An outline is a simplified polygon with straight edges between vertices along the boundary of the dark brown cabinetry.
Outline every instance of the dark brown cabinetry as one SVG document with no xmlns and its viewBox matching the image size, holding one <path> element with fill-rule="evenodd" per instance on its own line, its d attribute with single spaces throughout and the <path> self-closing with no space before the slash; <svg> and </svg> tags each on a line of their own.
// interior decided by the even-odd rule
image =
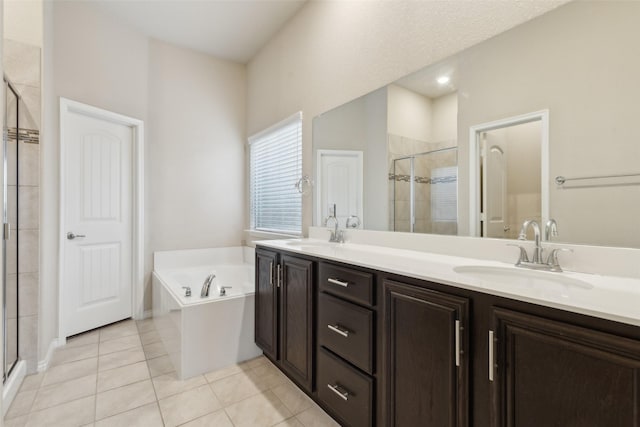
<svg viewBox="0 0 640 427">
<path fill-rule="evenodd" d="M 468 319 L 468 300 L 462 298 L 389 280 L 384 280 L 384 307 L 386 346 L 387 350 L 385 366 L 387 426 L 414 426 L 418 425 L 450 427 L 468 425 L 468 341 L 466 332 Z"/>
<path fill-rule="evenodd" d="M 263 351 L 267 356 L 276 361 L 278 357 L 278 296 L 276 280 L 276 271 L 278 263 L 278 254 L 274 252 L 257 249 L 256 251 L 255 280 L 256 291 L 255 292 L 255 342 Z"/>
<path fill-rule="evenodd" d="M 280 363 L 283 369 L 300 384 L 304 386 L 309 392 L 312 388 L 313 342 L 312 336 L 313 330 L 313 263 L 308 260 L 301 259 L 286 255 L 281 255 L 282 276 L 280 291 Z"/>
<path fill-rule="evenodd" d="M 376 348 L 374 298 L 375 293 L 374 274 L 369 272 L 325 262 L 319 262 L 318 329 L 318 370 L 317 395 L 319 400 L 344 426 L 363 427 L 372 425 L 374 418 L 374 404 L 376 392 L 376 372 L 374 364 L 375 348 Z"/>
<path fill-rule="evenodd" d="M 256 342 L 270 359 L 343 426 L 532 427 L 640 427 L 640 331 L 639 327 L 432 282 L 277 250 L 258 248 L 256 254 Z"/>
<path fill-rule="evenodd" d="M 503 427 L 575 426 L 586 427 L 635 427 L 640 425 L 640 342 L 568 324 L 496 307 L 493 311 L 494 332 L 493 337 L 493 380 L 491 389 L 493 402 L 492 425 Z"/>
<path fill-rule="evenodd" d="M 313 302 L 313 265 L 312 261 L 270 251 L 257 249 L 256 257 L 255 341 L 265 354 L 302 387 L 310 392 L 313 385 L 313 321 L 314 317 Z"/>
</svg>

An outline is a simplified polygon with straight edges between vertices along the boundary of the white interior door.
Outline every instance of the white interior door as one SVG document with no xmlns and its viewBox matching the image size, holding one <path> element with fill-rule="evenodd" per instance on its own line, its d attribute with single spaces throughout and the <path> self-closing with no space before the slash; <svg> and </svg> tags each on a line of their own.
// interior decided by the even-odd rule
<svg viewBox="0 0 640 427">
<path fill-rule="evenodd" d="M 360 228 L 364 225 L 363 210 L 363 151 L 331 150 L 317 150 L 317 174 L 316 178 L 317 188 L 317 201 L 316 224 L 322 225 L 324 219 L 329 215 L 330 209 L 335 203 L 337 217 L 341 227 L 345 227 L 347 218 L 355 214 L 360 220 Z"/>
<path fill-rule="evenodd" d="M 484 140 L 483 165 L 484 174 L 483 185 L 483 203 L 484 209 L 483 236 L 498 238 L 506 237 L 509 231 L 507 218 L 508 212 L 507 181 L 507 143 L 497 136 L 490 133 L 484 133 Z"/>
<path fill-rule="evenodd" d="M 64 145 L 63 202 L 63 249 L 62 304 L 64 337 L 69 336 L 132 316 L 132 206 L 132 159 L 134 135 L 132 127 L 105 119 L 93 117 L 76 112 L 69 112 L 65 120 Z"/>
</svg>

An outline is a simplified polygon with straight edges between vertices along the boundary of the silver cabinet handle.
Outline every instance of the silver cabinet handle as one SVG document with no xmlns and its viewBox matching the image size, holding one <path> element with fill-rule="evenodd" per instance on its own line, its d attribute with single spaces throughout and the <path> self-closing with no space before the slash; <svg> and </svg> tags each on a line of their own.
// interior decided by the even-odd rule
<svg viewBox="0 0 640 427">
<path fill-rule="evenodd" d="M 342 399 L 346 401 L 348 400 L 349 392 L 343 389 L 338 385 L 337 384 L 335 385 L 327 384 L 327 387 L 336 394 Z"/>
<path fill-rule="evenodd" d="M 273 262 L 270 262 L 270 270 L 269 283 L 272 287 L 273 285 Z"/>
<path fill-rule="evenodd" d="M 327 327 L 334 332 L 346 338 L 349 336 L 349 331 L 336 325 L 335 326 L 333 325 L 328 324 Z"/>
<path fill-rule="evenodd" d="M 279 263 L 277 266 L 277 279 L 276 281 L 277 287 L 280 287 L 281 283 L 281 266 Z"/>
<path fill-rule="evenodd" d="M 329 278 L 326 280 L 330 283 L 338 285 L 344 287 L 348 287 L 349 283 L 349 282 L 342 281 L 338 279 L 330 278 Z"/>
<path fill-rule="evenodd" d="M 68 240 L 72 240 L 76 238 L 83 238 L 87 235 L 75 234 L 72 232 L 68 232 L 66 236 Z"/>
<path fill-rule="evenodd" d="M 456 319 L 455 324 L 455 362 L 457 367 L 461 366 L 460 365 L 461 347 L 461 330 L 460 321 Z"/>
<path fill-rule="evenodd" d="M 494 380 L 494 366 L 495 368 L 494 359 L 494 331 L 490 330 L 488 334 L 488 340 L 489 348 L 488 352 L 489 354 L 488 360 L 489 358 L 488 375 L 489 381 L 493 382 Z"/>
</svg>

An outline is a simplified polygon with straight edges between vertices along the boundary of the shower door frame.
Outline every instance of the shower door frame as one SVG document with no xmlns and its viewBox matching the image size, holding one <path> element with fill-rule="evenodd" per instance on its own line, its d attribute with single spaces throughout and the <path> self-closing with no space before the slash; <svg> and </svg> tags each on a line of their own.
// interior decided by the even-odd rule
<svg viewBox="0 0 640 427">
<path fill-rule="evenodd" d="M 409 233 L 415 233 L 415 161 L 416 157 L 440 153 L 441 152 L 456 151 L 456 167 L 458 164 L 458 160 L 457 145 L 452 147 L 447 147 L 424 152 L 417 153 L 395 158 L 393 160 L 393 170 L 394 178 L 396 175 L 396 161 L 406 160 L 410 160 L 410 177 L 409 181 L 410 199 L 410 222 Z M 394 214 L 393 223 L 395 232 L 396 224 L 395 212 L 396 196 L 396 187 L 394 182 L 393 190 L 394 192 L 393 204 Z"/>
<path fill-rule="evenodd" d="M 7 170 L 8 160 L 8 135 L 9 125 L 7 122 L 8 111 L 6 110 L 7 92 L 5 89 L 5 121 L 3 129 L 3 196 L 2 246 L 3 248 L 2 265 L 2 297 L 3 335 L 2 346 L 3 356 L 2 360 L 3 378 L 3 385 L 9 377 L 11 373 L 17 365 L 20 358 L 20 345 L 19 332 L 20 328 L 19 315 L 19 294 L 18 290 L 19 282 L 19 273 L 18 269 L 19 262 L 18 203 L 18 195 L 19 181 L 16 182 L 16 268 L 16 359 L 8 369 L 6 369 L 7 359 L 7 300 L 6 296 L 7 286 L 7 241 L 6 234 L 10 232 L 10 226 L 7 207 L 8 199 L 8 174 Z M 3 81 L 6 89 L 10 90 L 16 98 L 16 178 L 19 178 L 19 147 L 20 135 L 19 131 L 20 101 L 21 98 L 18 92 L 9 81 L 6 76 L 3 76 Z"/>
</svg>

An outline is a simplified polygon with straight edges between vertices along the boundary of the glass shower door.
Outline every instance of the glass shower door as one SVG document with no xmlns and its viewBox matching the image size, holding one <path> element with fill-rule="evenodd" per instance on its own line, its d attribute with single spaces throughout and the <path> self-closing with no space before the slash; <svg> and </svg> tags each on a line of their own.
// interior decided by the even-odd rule
<svg viewBox="0 0 640 427">
<path fill-rule="evenodd" d="M 19 134 L 18 130 L 19 98 L 11 85 L 5 83 L 5 127 L 3 131 L 4 169 L 4 182 L 3 195 L 4 201 L 2 234 L 4 235 L 3 243 L 4 249 L 4 274 L 3 281 L 4 303 L 3 311 L 4 319 L 4 356 L 3 377 L 5 381 L 18 359 L 18 239 L 18 150 L 18 142 Z"/>
<path fill-rule="evenodd" d="M 409 232 L 413 232 L 413 213 L 412 174 L 412 158 L 403 158 L 394 160 L 393 181 L 394 190 L 393 201 L 393 209 L 394 231 Z"/>
</svg>

